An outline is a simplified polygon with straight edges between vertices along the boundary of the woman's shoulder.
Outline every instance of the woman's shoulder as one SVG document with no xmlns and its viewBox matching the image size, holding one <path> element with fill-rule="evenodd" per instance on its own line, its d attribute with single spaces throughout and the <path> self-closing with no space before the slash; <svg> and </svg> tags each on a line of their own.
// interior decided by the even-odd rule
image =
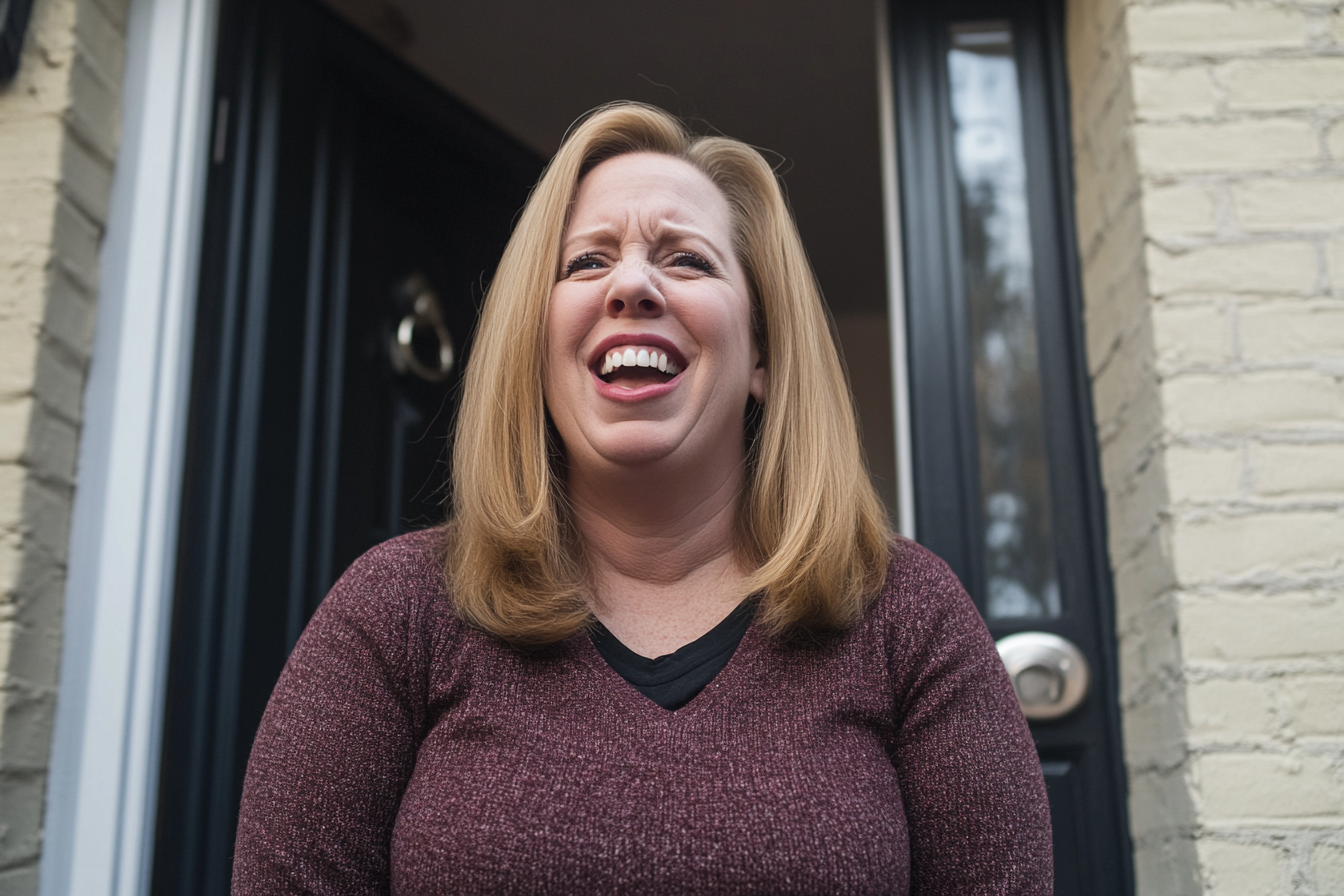
<svg viewBox="0 0 1344 896">
<path fill-rule="evenodd" d="M 908 656 L 928 650 L 930 646 L 960 640 L 968 636 L 979 642 L 988 638 L 982 618 L 962 584 L 949 565 L 927 548 L 903 537 L 897 537 L 892 543 L 886 576 L 880 591 L 870 606 L 864 621 L 871 632 L 883 639 L 894 654 Z"/>
<path fill-rule="evenodd" d="M 441 527 L 402 534 L 373 546 L 355 560 L 337 582 L 370 586 L 387 586 L 408 587 L 420 590 L 443 590 L 443 560 L 445 548 L 445 534 Z"/>
<path fill-rule="evenodd" d="M 332 614 L 373 629 L 437 628 L 452 621 L 444 575 L 445 536 L 441 527 L 400 535 L 376 545 L 357 558 L 339 578 L 319 608 L 315 619 Z"/>
<path fill-rule="evenodd" d="M 960 581 L 948 564 L 926 547 L 902 536 L 897 536 L 891 543 L 886 575 L 875 605 L 879 610 L 907 613 L 945 608 L 949 602 L 960 604 L 962 597 L 969 601 Z"/>
</svg>

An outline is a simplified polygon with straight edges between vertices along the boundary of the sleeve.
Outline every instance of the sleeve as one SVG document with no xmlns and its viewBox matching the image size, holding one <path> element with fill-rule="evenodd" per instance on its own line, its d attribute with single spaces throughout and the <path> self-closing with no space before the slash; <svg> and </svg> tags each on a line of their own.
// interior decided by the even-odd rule
<svg viewBox="0 0 1344 896">
<path fill-rule="evenodd" d="M 413 617 L 415 588 L 402 571 L 407 567 L 384 546 L 365 555 L 340 579 L 316 612 L 289 659 L 266 708 L 251 753 L 244 782 L 234 860 L 232 894 L 303 894 L 347 896 L 389 893 L 390 838 L 402 794 L 413 768 L 423 713 L 423 672 L 416 673 L 426 651 Z"/>
<path fill-rule="evenodd" d="M 929 554 L 930 563 L 911 585 L 913 614 L 902 619 L 892 661 L 901 671 L 896 677 L 897 729 L 894 756 L 910 833 L 912 896 L 992 894 L 1047 896 L 1053 892 L 1053 864 L 1049 807 L 1038 756 L 1012 687 L 981 617 L 954 574 Z"/>
</svg>

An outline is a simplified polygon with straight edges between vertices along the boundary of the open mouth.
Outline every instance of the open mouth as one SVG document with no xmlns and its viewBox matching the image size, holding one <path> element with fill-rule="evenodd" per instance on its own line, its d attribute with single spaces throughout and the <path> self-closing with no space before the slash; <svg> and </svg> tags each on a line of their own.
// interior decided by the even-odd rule
<svg viewBox="0 0 1344 896">
<path fill-rule="evenodd" d="M 682 368 L 663 350 L 649 345 L 620 345 L 610 349 L 603 354 L 596 371 L 604 382 L 630 389 L 636 389 L 643 386 L 667 383 L 679 373 Z"/>
</svg>

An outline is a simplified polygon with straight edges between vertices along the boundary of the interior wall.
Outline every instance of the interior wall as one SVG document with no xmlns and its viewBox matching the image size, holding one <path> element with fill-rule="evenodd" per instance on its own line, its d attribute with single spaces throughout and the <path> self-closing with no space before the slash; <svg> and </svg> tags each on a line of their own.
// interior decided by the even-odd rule
<svg viewBox="0 0 1344 896">
<path fill-rule="evenodd" d="M 861 420 L 864 444 L 875 483 L 895 519 L 896 474 L 884 256 L 874 5 L 868 0 L 742 0 L 729 5 L 693 0 L 675 6 L 584 0 L 561 5 L 524 0 L 324 0 L 332 8 L 427 77 L 542 156 L 552 156 L 573 120 L 597 105 L 621 98 L 649 102 L 682 116 L 698 132 L 727 134 L 761 148 L 780 172 L 801 233 L 837 327 Z"/>
</svg>

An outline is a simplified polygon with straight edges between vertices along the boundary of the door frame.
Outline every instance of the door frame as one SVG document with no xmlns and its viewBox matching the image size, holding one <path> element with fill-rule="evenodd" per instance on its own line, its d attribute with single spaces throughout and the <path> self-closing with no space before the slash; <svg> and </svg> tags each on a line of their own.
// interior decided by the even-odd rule
<svg viewBox="0 0 1344 896">
<path fill-rule="evenodd" d="M 61 670 L 48 782 L 39 883 L 41 896 L 71 893 L 128 896 L 146 891 L 155 814 L 168 623 L 176 563 L 178 516 L 204 188 L 208 165 L 218 0 L 132 0 L 127 19 L 126 64 L 121 107 L 121 138 L 100 262 L 96 333 L 85 395 L 64 607 Z"/>
</svg>

